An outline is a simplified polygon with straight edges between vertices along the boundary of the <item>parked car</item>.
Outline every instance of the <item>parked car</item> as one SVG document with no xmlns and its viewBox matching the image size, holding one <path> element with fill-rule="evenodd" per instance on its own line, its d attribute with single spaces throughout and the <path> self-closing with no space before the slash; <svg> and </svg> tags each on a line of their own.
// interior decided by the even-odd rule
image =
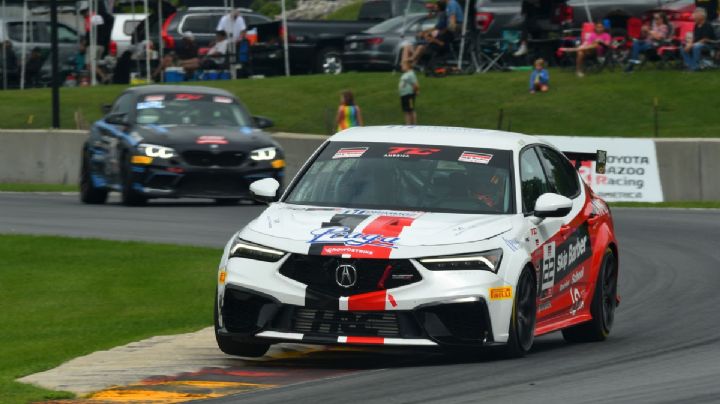
<svg viewBox="0 0 720 404">
<path fill-rule="evenodd" d="M 125 205 L 142 205 L 150 198 L 172 198 L 176 197 L 213 198 L 220 204 L 234 203 L 243 198 L 249 198 L 249 184 L 258 179 L 267 178 L 282 181 L 285 163 L 282 148 L 261 129 L 273 126 L 268 118 L 252 117 L 237 98 L 225 90 L 193 86 L 152 85 L 131 88 L 122 93 L 113 104 L 102 108 L 106 115 L 91 126 L 89 137 L 82 149 L 80 195 L 82 202 L 90 204 L 101 204 L 105 202 L 110 191 L 119 191 Z"/>
<path fill-rule="evenodd" d="M 401 16 L 390 19 L 372 27 L 360 34 L 350 35 L 345 39 L 345 46 L 343 54 L 343 65 L 346 70 L 392 70 L 397 63 L 404 43 L 414 43 L 416 34 L 421 31 L 432 27 L 436 24 L 437 18 L 431 17 L 426 13 L 413 13 L 406 17 Z"/>
<path fill-rule="evenodd" d="M 547 32 L 559 31 L 564 28 L 580 28 L 583 23 L 588 21 L 586 2 L 593 21 L 608 19 L 614 33 L 621 35 L 625 33 L 628 18 L 635 16 L 641 16 L 646 12 L 661 5 L 675 2 L 677 0 L 542 0 L 541 5 L 542 11 L 538 23 L 543 30 Z M 515 30 L 520 29 L 523 19 L 521 15 L 522 0 L 476 0 L 476 27 L 483 36 L 491 38 L 500 38 L 503 30 Z"/>
<path fill-rule="evenodd" d="M 141 13 L 131 13 L 127 14 L 115 14 L 113 26 L 111 33 L 110 54 L 114 56 L 118 56 L 131 48 L 132 42 L 132 34 L 137 28 L 138 24 L 142 23 L 147 16 L 147 14 Z"/>
<path fill-rule="evenodd" d="M 11 42 L 18 61 L 18 70 L 22 59 L 22 50 L 23 40 L 25 40 L 25 47 L 26 57 L 28 57 L 33 49 L 39 49 L 43 59 L 43 63 L 40 72 L 39 82 L 35 84 L 43 85 L 49 83 L 51 79 L 50 53 L 51 43 L 50 44 L 51 26 L 49 20 L 41 20 L 33 19 L 26 22 L 26 34 L 23 38 L 23 20 L 18 18 L 0 18 L 0 43 L 8 40 Z M 78 33 L 73 29 L 67 25 L 58 22 L 58 38 L 59 58 L 60 64 L 72 57 L 78 48 Z"/>
</svg>

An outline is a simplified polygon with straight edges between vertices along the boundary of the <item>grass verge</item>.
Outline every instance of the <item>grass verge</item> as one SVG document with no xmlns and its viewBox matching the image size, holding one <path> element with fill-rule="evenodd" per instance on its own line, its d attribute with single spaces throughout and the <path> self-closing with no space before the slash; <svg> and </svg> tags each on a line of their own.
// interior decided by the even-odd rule
<svg viewBox="0 0 720 404">
<path fill-rule="evenodd" d="M 631 75 L 620 73 L 591 74 L 582 79 L 567 71 L 552 70 L 551 92 L 544 94 L 530 95 L 527 90 L 528 74 L 523 72 L 493 73 L 435 79 L 420 77 L 421 92 L 417 102 L 419 124 L 427 125 L 447 125 L 497 129 L 499 112 L 503 110 L 503 128 L 533 134 L 620 136 L 650 137 L 654 135 L 653 100 L 658 99 L 659 133 L 661 137 L 716 137 L 720 131 L 720 120 L 716 119 L 716 111 L 720 109 L 720 97 L 713 97 L 711 88 L 720 88 L 720 75 L 711 73 L 688 74 L 675 71 L 641 71 Z M 335 76 L 313 75 L 247 80 L 204 82 L 200 84 L 224 88 L 238 95 L 254 114 L 267 116 L 276 121 L 276 130 L 304 133 L 327 133 L 331 130 L 341 90 L 352 88 L 368 125 L 403 123 L 397 91 L 399 75 L 390 73 L 347 73 Z M 33 90 L 0 92 L 0 103 L 3 107 L 4 118 L 0 125 L 5 128 L 46 128 L 50 126 L 50 92 L 47 88 Z M 79 109 L 89 122 L 100 117 L 99 104 L 112 102 L 125 86 L 104 86 L 92 88 L 62 88 L 61 93 L 63 128 L 74 128 L 73 113 Z"/>
<path fill-rule="evenodd" d="M 0 192 L 76 192 L 79 190 L 77 185 L 61 184 L 26 183 L 0 183 Z"/>
<path fill-rule="evenodd" d="M 327 20 L 358 20 L 359 12 L 363 2 L 362 0 L 357 0 L 353 2 L 336 10 L 324 17 Z"/>
<path fill-rule="evenodd" d="M 155 335 L 187 332 L 213 324 L 211 307 L 215 270 L 221 251 L 213 249 L 181 246 L 37 236 L 0 235 L 0 254 L 2 265 L 0 272 L 0 325 L 0 390 L 3 403 L 26 403 L 30 401 L 71 397 L 70 393 L 54 392 L 15 382 L 16 378 L 54 367 L 72 358 Z"/>
<path fill-rule="evenodd" d="M 716 209 L 720 209 L 720 201 L 683 201 L 681 202 L 662 202 L 658 203 L 642 202 L 616 202 L 610 203 L 610 207 L 622 207 L 645 208 L 651 207 L 660 208 L 693 208 Z"/>
</svg>

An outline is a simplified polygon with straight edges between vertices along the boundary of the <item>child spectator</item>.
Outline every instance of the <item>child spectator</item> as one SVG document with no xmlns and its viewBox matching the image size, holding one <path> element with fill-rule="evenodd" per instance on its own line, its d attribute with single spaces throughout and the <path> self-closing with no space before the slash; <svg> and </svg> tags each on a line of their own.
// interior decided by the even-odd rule
<svg viewBox="0 0 720 404">
<path fill-rule="evenodd" d="M 406 60 L 402 62 L 402 69 L 403 73 L 400 79 L 398 87 L 401 101 L 401 105 L 406 125 L 417 125 L 417 119 L 415 107 L 415 100 L 416 96 L 419 92 L 419 84 L 416 76 L 410 61 Z"/>
<path fill-rule="evenodd" d="M 353 92 L 349 90 L 345 90 L 341 94 L 340 106 L 339 106 L 336 117 L 337 130 L 338 132 L 351 127 L 359 126 L 363 126 L 363 121 L 361 111 L 359 106 L 355 104 Z"/>
<path fill-rule="evenodd" d="M 534 69 L 530 76 L 530 93 L 535 93 L 538 91 L 543 92 L 547 92 L 549 89 L 549 73 L 545 67 L 545 63 L 544 59 L 540 58 L 534 61 Z"/>
</svg>

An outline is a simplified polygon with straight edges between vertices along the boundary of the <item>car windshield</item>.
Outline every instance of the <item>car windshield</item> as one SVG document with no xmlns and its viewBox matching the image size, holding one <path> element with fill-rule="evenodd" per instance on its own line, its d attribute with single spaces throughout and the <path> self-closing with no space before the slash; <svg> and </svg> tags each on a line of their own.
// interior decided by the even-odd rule
<svg viewBox="0 0 720 404">
<path fill-rule="evenodd" d="M 224 96 L 186 93 L 179 93 L 175 94 L 164 94 L 148 95 L 141 97 L 136 105 L 136 120 L 137 124 L 168 126 L 186 125 L 205 126 L 252 126 L 248 116 L 238 102 L 232 98 Z"/>
<path fill-rule="evenodd" d="M 291 204 L 371 209 L 386 209 L 437 212 L 482 214 L 506 214 L 514 212 L 512 177 L 512 151 L 481 148 L 383 143 L 330 142 L 314 161 L 289 193 L 284 201 Z"/>
<path fill-rule="evenodd" d="M 403 25 L 409 26 L 419 18 L 428 14 L 410 14 L 406 17 L 400 16 L 389 19 L 370 28 L 365 31 L 367 33 L 374 34 L 390 32 L 398 32 L 402 29 Z"/>
</svg>

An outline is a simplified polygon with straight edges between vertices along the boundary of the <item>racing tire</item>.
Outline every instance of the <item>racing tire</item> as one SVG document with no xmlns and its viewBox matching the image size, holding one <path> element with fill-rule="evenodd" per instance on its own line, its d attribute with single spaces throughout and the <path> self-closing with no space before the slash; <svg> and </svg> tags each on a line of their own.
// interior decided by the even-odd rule
<svg viewBox="0 0 720 404">
<path fill-rule="evenodd" d="M 611 330 L 614 320 L 614 314 L 617 303 L 617 282 L 618 276 L 616 259 L 612 250 L 608 247 L 603 258 L 601 269 L 596 282 L 595 292 L 591 304 L 591 310 L 592 320 L 566 329 L 562 329 L 562 335 L 567 342 L 579 343 L 604 341 L 608 336 Z"/>
<path fill-rule="evenodd" d="M 261 357 L 266 354 L 272 344 L 256 343 L 247 343 L 239 342 L 227 336 L 220 335 L 219 330 L 217 294 L 214 303 L 214 326 L 216 342 L 220 350 L 224 353 L 229 355 L 254 358 Z"/>
<path fill-rule="evenodd" d="M 88 158 L 86 154 L 84 153 L 81 169 L 80 182 L 80 198 L 83 203 L 88 204 L 103 204 L 107 201 L 108 193 L 107 189 L 98 188 L 94 186 L 90 172 Z"/>
<path fill-rule="evenodd" d="M 530 268 L 526 267 L 522 272 L 519 278 L 515 291 L 515 298 L 513 302 L 508 341 L 504 349 L 504 356 L 508 358 L 519 358 L 525 356 L 531 348 L 533 344 L 535 331 L 537 310 L 536 304 L 537 292 L 537 287 L 533 272 Z"/>
<path fill-rule="evenodd" d="M 141 206 L 147 203 L 148 198 L 133 189 L 133 184 L 131 172 L 131 167 L 128 154 L 123 160 L 124 162 L 121 170 L 122 180 L 121 200 L 123 205 L 130 206 Z"/>
<path fill-rule="evenodd" d="M 315 71 L 324 74 L 332 74 L 336 75 L 343 72 L 342 52 L 336 48 L 328 47 L 321 50 L 317 56 L 316 67 Z"/>
<path fill-rule="evenodd" d="M 240 200 L 241 199 L 235 198 L 217 198 L 219 199 L 215 199 L 215 203 L 220 206 L 233 206 L 238 204 Z"/>
</svg>

